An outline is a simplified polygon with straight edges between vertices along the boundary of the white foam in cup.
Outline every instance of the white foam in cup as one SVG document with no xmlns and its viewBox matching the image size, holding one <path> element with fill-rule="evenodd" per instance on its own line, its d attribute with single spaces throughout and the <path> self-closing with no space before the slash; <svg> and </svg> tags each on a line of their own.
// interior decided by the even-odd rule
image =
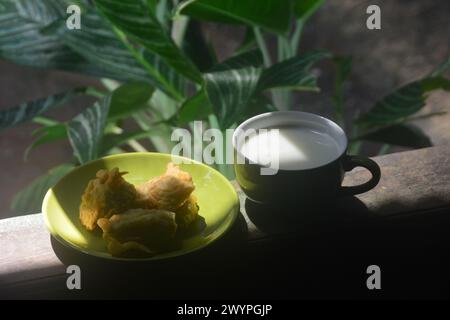
<svg viewBox="0 0 450 320">
<path fill-rule="evenodd" d="M 320 167 L 337 159 L 345 150 L 347 141 L 344 133 L 341 128 L 331 121 L 327 119 L 316 115 L 298 112 L 297 117 L 293 118 L 291 113 L 278 112 L 275 114 L 264 114 L 259 117 L 252 118 L 250 122 L 242 124 L 240 129 L 244 131 L 250 129 L 256 133 L 247 136 L 241 143 L 239 149 L 242 155 L 252 162 L 271 167 L 278 166 L 279 169 L 286 170 L 302 170 Z"/>
</svg>

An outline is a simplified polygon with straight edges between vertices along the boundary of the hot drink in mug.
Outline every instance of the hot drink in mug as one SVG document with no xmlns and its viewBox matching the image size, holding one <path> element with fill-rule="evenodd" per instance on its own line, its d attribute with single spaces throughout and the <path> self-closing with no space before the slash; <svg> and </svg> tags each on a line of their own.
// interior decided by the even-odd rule
<svg viewBox="0 0 450 320">
<path fill-rule="evenodd" d="M 376 186 L 380 178 L 380 169 L 374 161 L 366 157 L 346 155 L 348 141 L 344 132 L 339 126 L 330 120 L 314 114 L 294 111 L 281 111 L 262 114 L 249 119 L 240 125 L 236 130 L 233 137 L 233 144 L 235 156 L 235 168 L 236 178 L 242 189 L 249 198 L 257 202 L 269 203 L 284 202 L 295 204 L 309 204 L 327 199 L 334 199 L 339 196 L 356 194 L 365 192 Z M 372 174 L 372 178 L 367 182 L 358 186 L 345 187 L 341 186 L 345 172 L 358 166 L 366 167 Z"/>
</svg>

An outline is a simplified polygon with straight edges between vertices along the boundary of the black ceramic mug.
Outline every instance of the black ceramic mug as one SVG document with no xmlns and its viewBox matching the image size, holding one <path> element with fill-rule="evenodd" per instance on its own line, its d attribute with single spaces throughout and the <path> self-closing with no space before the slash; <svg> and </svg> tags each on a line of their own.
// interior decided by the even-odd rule
<svg viewBox="0 0 450 320">
<path fill-rule="evenodd" d="M 280 111 L 262 114 L 251 118 L 244 122 L 235 130 L 232 141 L 234 150 L 234 158 L 236 179 L 247 196 L 255 202 L 274 204 L 278 203 L 298 205 L 314 205 L 333 200 L 339 197 L 363 193 L 375 187 L 380 179 L 380 167 L 372 160 L 364 156 L 346 155 L 348 140 L 342 128 L 332 121 L 316 114 L 294 111 Z M 243 134 L 251 130 L 283 128 L 287 126 L 294 128 L 306 128 L 314 133 L 326 135 L 335 143 L 333 152 L 334 156 L 327 161 L 323 159 L 314 159 L 320 165 L 303 168 L 284 168 L 281 160 L 278 169 L 273 175 L 262 174 L 261 169 L 269 167 L 252 160 L 243 151 L 243 145 L 245 141 Z M 358 166 L 366 168 L 372 175 L 370 180 L 360 185 L 352 186 L 341 186 L 345 172 L 349 171 Z M 310 150 L 304 157 L 321 157 L 314 154 L 314 150 Z M 268 144 L 266 151 L 283 153 L 284 149 L 272 150 Z M 302 139 L 302 135 L 300 134 L 290 139 Z"/>
</svg>

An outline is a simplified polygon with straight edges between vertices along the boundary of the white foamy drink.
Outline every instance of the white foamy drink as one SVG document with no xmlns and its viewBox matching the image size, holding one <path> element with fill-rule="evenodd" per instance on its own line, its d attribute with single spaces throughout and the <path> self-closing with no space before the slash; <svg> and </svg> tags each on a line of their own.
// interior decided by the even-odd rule
<svg viewBox="0 0 450 320">
<path fill-rule="evenodd" d="M 291 125 L 274 128 L 260 129 L 255 134 L 248 136 L 242 146 L 241 150 L 242 154 L 252 162 L 273 167 L 278 166 L 279 169 L 290 170 L 298 170 L 315 168 L 322 166 L 335 160 L 340 155 L 341 149 L 335 139 L 327 133 L 318 131 L 316 128 L 305 126 L 299 126 Z"/>
</svg>

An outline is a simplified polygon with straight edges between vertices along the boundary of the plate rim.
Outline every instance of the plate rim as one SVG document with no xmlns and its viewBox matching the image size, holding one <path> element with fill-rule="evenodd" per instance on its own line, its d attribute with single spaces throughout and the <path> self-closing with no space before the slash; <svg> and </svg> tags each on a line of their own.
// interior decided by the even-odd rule
<svg viewBox="0 0 450 320">
<path fill-rule="evenodd" d="M 221 173 L 217 170 L 201 162 L 185 157 L 166 153 L 152 152 L 129 152 L 127 153 L 123 153 L 110 155 L 89 161 L 75 168 L 60 178 L 56 184 L 52 188 L 48 189 L 44 197 L 41 210 L 43 214 L 45 224 L 52 237 L 54 238 L 63 245 L 67 246 L 86 255 L 108 260 L 123 261 L 135 262 L 140 261 L 144 262 L 155 261 L 159 261 L 179 258 L 189 255 L 211 245 L 224 236 L 232 227 L 235 223 L 237 219 L 239 211 L 240 203 L 239 197 L 237 192 L 230 181 Z M 152 155 L 174 157 L 190 162 L 190 163 L 202 166 L 216 173 L 225 183 L 232 192 L 234 197 L 234 204 L 228 214 L 231 218 L 228 224 L 223 231 L 216 237 L 210 241 L 177 255 L 163 256 L 157 254 L 153 257 L 141 258 L 131 258 L 115 257 L 111 255 L 105 255 L 97 253 L 97 251 L 89 251 L 68 241 L 56 233 L 48 217 L 47 208 L 48 202 L 53 192 L 53 188 L 57 186 L 59 182 L 67 176 L 87 165 L 106 159 L 121 157 L 135 156 L 137 155 Z"/>
</svg>

